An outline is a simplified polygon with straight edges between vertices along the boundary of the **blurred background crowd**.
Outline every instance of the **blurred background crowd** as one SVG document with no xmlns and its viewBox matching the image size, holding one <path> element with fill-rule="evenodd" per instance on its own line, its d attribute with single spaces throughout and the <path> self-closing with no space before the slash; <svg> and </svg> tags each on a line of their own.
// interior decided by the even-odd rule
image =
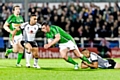
<svg viewBox="0 0 120 80">
<path fill-rule="evenodd" d="M 110 44 L 106 39 L 105 41 L 105 37 L 113 38 L 120 37 L 120 8 L 117 1 L 115 1 L 113 7 L 110 2 L 109 5 L 104 5 L 104 7 L 102 10 L 99 5 L 95 5 L 94 3 L 89 3 L 89 5 L 87 5 L 84 3 L 83 2 L 81 6 L 79 2 L 73 3 L 66 2 L 62 2 L 56 7 L 54 4 L 51 8 L 48 2 L 41 5 L 41 7 L 37 5 L 39 4 L 37 3 L 31 3 L 29 4 L 28 13 L 28 17 L 32 14 L 36 14 L 38 17 L 38 23 L 42 23 L 44 20 L 49 21 L 49 24 L 54 25 L 56 25 L 60 27 L 70 34 L 71 36 L 76 37 L 80 39 L 83 37 L 88 38 L 87 44 L 88 46 L 83 46 L 86 47 L 97 47 L 99 52 L 100 54 L 101 52 L 101 56 L 105 57 L 106 56 L 102 53 L 108 53 L 110 57 L 110 53 L 107 52 L 110 51 Z M 8 17 L 8 16 L 12 14 L 13 3 L 11 2 L 9 3 L 1 3 L 0 6 L 0 37 L 7 37 L 10 35 L 3 29 L 3 25 L 6 20 Z M 24 19 L 25 17 L 24 5 L 21 9 L 21 15 L 22 15 Z M 97 42 L 94 41 L 94 38 L 101 38 L 103 39 Z M 37 37 L 43 37 L 45 36 L 38 33 Z M 43 45 L 43 41 L 42 44 L 40 41 L 38 42 L 39 46 Z M 116 44 L 118 48 L 118 40 L 115 44 L 115 42 L 113 42 L 116 47 Z M 79 46 L 81 47 L 81 44 L 79 45 L 80 41 L 78 41 L 77 44 Z M 86 42 L 84 40 L 84 45 L 85 45 Z M 97 44 L 97 46 L 94 45 Z M 6 44 L 8 44 L 7 42 Z"/>
<path fill-rule="evenodd" d="M 78 1 L 76 4 L 76 6 L 74 3 L 62 2 L 57 6 L 59 7 L 54 6 L 51 8 L 49 7 L 49 3 L 43 3 L 41 7 L 38 7 L 37 2 L 34 6 L 31 2 L 31 4 L 29 4 L 28 15 L 29 16 L 32 14 L 36 14 L 38 17 L 38 22 L 40 23 L 45 20 L 49 21 L 50 24 L 56 25 L 61 27 L 62 28 L 74 37 L 79 37 L 79 38 L 83 37 L 90 38 L 105 37 L 112 37 L 112 38 L 116 37 L 120 37 L 120 8 L 118 4 L 118 2 L 114 2 L 114 7 L 113 5 L 112 7 L 110 2 L 109 5 L 105 5 L 103 9 L 101 9 L 99 5 L 95 5 L 94 3 L 89 3 L 89 5 L 87 5 L 84 3 L 83 2 L 81 6 Z M 12 12 L 13 4 L 12 2 L 8 3 L 1 3 L 0 8 L 0 36 L 9 36 L 9 34 L 5 32 L 2 28 L 5 21 Z M 22 10 L 24 9 L 21 9 L 21 15 L 22 15 L 24 19 L 24 15 L 25 16 L 23 11 Z"/>
</svg>

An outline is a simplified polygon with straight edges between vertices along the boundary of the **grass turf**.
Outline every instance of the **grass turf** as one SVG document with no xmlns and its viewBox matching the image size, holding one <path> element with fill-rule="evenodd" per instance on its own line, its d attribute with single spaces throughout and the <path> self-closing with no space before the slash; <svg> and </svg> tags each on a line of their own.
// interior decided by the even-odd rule
<svg viewBox="0 0 120 80">
<path fill-rule="evenodd" d="M 120 80 L 120 69 L 84 69 L 74 70 L 73 68 L 74 66 L 66 62 L 62 59 L 41 59 L 39 60 L 39 64 L 41 67 L 41 69 L 37 69 L 30 67 L 32 68 L 26 68 L 25 65 L 25 60 L 23 59 L 21 63 L 23 66 L 20 68 L 19 68 L 15 66 L 16 60 L 14 59 L 0 59 L 0 80 Z M 82 62 L 78 59 L 75 59 L 75 61 L 80 62 Z M 120 59 L 115 59 L 115 61 L 120 62 Z M 31 62 L 31 66 L 33 62 L 33 61 L 32 59 Z"/>
</svg>

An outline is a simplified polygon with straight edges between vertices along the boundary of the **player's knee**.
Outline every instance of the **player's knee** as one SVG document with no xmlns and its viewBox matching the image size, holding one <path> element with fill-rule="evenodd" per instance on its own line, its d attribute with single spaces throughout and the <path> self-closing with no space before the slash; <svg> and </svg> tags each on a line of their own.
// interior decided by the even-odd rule
<svg viewBox="0 0 120 80">
<path fill-rule="evenodd" d="M 18 50 L 17 49 L 13 49 L 14 54 L 15 53 L 18 53 Z"/>
<path fill-rule="evenodd" d="M 30 53 L 32 51 L 32 47 L 29 47 L 27 48 Z"/>
<path fill-rule="evenodd" d="M 66 60 L 67 60 L 67 56 L 63 55 L 61 55 L 62 58 Z"/>
<path fill-rule="evenodd" d="M 35 59 L 36 58 L 40 57 L 38 55 L 34 55 Z"/>
<path fill-rule="evenodd" d="M 35 58 L 38 58 L 38 53 L 33 53 Z"/>
</svg>

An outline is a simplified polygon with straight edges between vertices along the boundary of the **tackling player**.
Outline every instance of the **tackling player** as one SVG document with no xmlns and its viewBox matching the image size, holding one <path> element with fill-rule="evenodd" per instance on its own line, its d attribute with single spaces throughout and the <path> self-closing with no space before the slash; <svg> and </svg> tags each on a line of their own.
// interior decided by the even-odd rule
<svg viewBox="0 0 120 80">
<path fill-rule="evenodd" d="M 89 67 L 93 69 L 96 68 L 102 68 L 109 69 L 120 68 L 120 63 L 116 63 L 114 60 L 110 59 L 104 59 L 98 55 L 96 54 L 98 53 L 90 52 L 89 50 L 85 49 L 83 49 L 82 52 L 83 55 L 87 57 L 90 62 L 90 64 L 87 63 L 83 61 L 81 63 L 81 68 L 89 68 Z"/>
<path fill-rule="evenodd" d="M 61 55 L 63 59 L 70 63 L 74 65 L 74 69 L 78 69 L 79 68 L 78 63 L 73 60 L 72 58 L 67 56 L 68 51 L 71 50 L 73 51 L 76 56 L 85 61 L 88 63 L 89 63 L 88 59 L 84 56 L 82 56 L 84 55 L 80 53 L 78 48 L 74 40 L 71 35 L 70 35 L 62 29 L 59 27 L 54 25 L 48 26 L 50 25 L 46 22 L 43 22 L 42 24 L 41 31 L 45 32 L 46 34 L 46 38 L 47 36 L 48 40 L 50 39 L 54 39 L 50 42 L 47 43 L 49 44 L 45 44 L 44 47 L 46 49 L 50 48 L 51 46 L 57 43 L 59 43 L 59 46 L 60 50 L 59 50 Z"/>
<path fill-rule="evenodd" d="M 9 38 L 10 36 L 10 41 L 13 48 L 11 49 L 7 49 L 5 53 L 5 57 L 7 58 L 9 56 L 7 55 L 11 53 L 15 52 L 13 53 L 18 53 L 17 64 L 15 65 L 21 67 L 20 62 L 22 58 L 23 54 L 23 49 L 19 44 L 19 40 L 20 42 L 22 38 L 22 34 L 20 30 L 17 32 L 14 38 L 14 44 L 11 40 L 13 39 L 11 38 L 13 34 L 13 30 L 14 30 L 22 24 L 20 23 L 23 23 L 24 22 L 22 16 L 18 15 L 20 14 L 20 7 L 18 6 L 14 6 L 13 9 L 13 14 L 10 16 L 9 17 L 6 21 L 3 27 L 6 31 L 10 33 Z"/>
<path fill-rule="evenodd" d="M 27 50 L 26 57 L 26 66 L 29 67 L 30 67 L 30 53 L 32 52 L 34 59 L 34 63 L 33 67 L 37 68 L 41 68 L 40 67 L 38 64 L 38 57 L 39 59 L 38 52 L 38 46 L 36 40 L 35 42 L 35 37 L 37 32 L 41 27 L 41 25 L 37 23 L 37 16 L 33 14 L 33 15 L 30 16 L 30 21 L 28 22 L 23 23 L 19 28 L 15 29 L 13 34 L 13 38 L 14 40 L 14 36 L 16 33 L 17 32 L 21 29 L 21 30 L 23 34 L 23 38 L 21 42 L 20 42 L 23 48 L 24 46 Z"/>
</svg>

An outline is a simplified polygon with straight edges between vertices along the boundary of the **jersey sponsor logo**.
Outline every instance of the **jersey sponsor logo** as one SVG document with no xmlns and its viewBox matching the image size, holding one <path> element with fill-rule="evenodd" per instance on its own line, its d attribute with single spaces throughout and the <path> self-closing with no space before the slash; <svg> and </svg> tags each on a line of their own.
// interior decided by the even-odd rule
<svg viewBox="0 0 120 80">
<path fill-rule="evenodd" d="M 104 63 L 105 66 L 108 67 L 112 66 L 112 65 L 108 63 Z"/>
<path fill-rule="evenodd" d="M 32 30 L 28 33 L 33 33 L 33 30 Z"/>
<path fill-rule="evenodd" d="M 16 28 L 20 26 L 20 24 L 18 24 L 12 23 L 13 28 Z"/>
</svg>

